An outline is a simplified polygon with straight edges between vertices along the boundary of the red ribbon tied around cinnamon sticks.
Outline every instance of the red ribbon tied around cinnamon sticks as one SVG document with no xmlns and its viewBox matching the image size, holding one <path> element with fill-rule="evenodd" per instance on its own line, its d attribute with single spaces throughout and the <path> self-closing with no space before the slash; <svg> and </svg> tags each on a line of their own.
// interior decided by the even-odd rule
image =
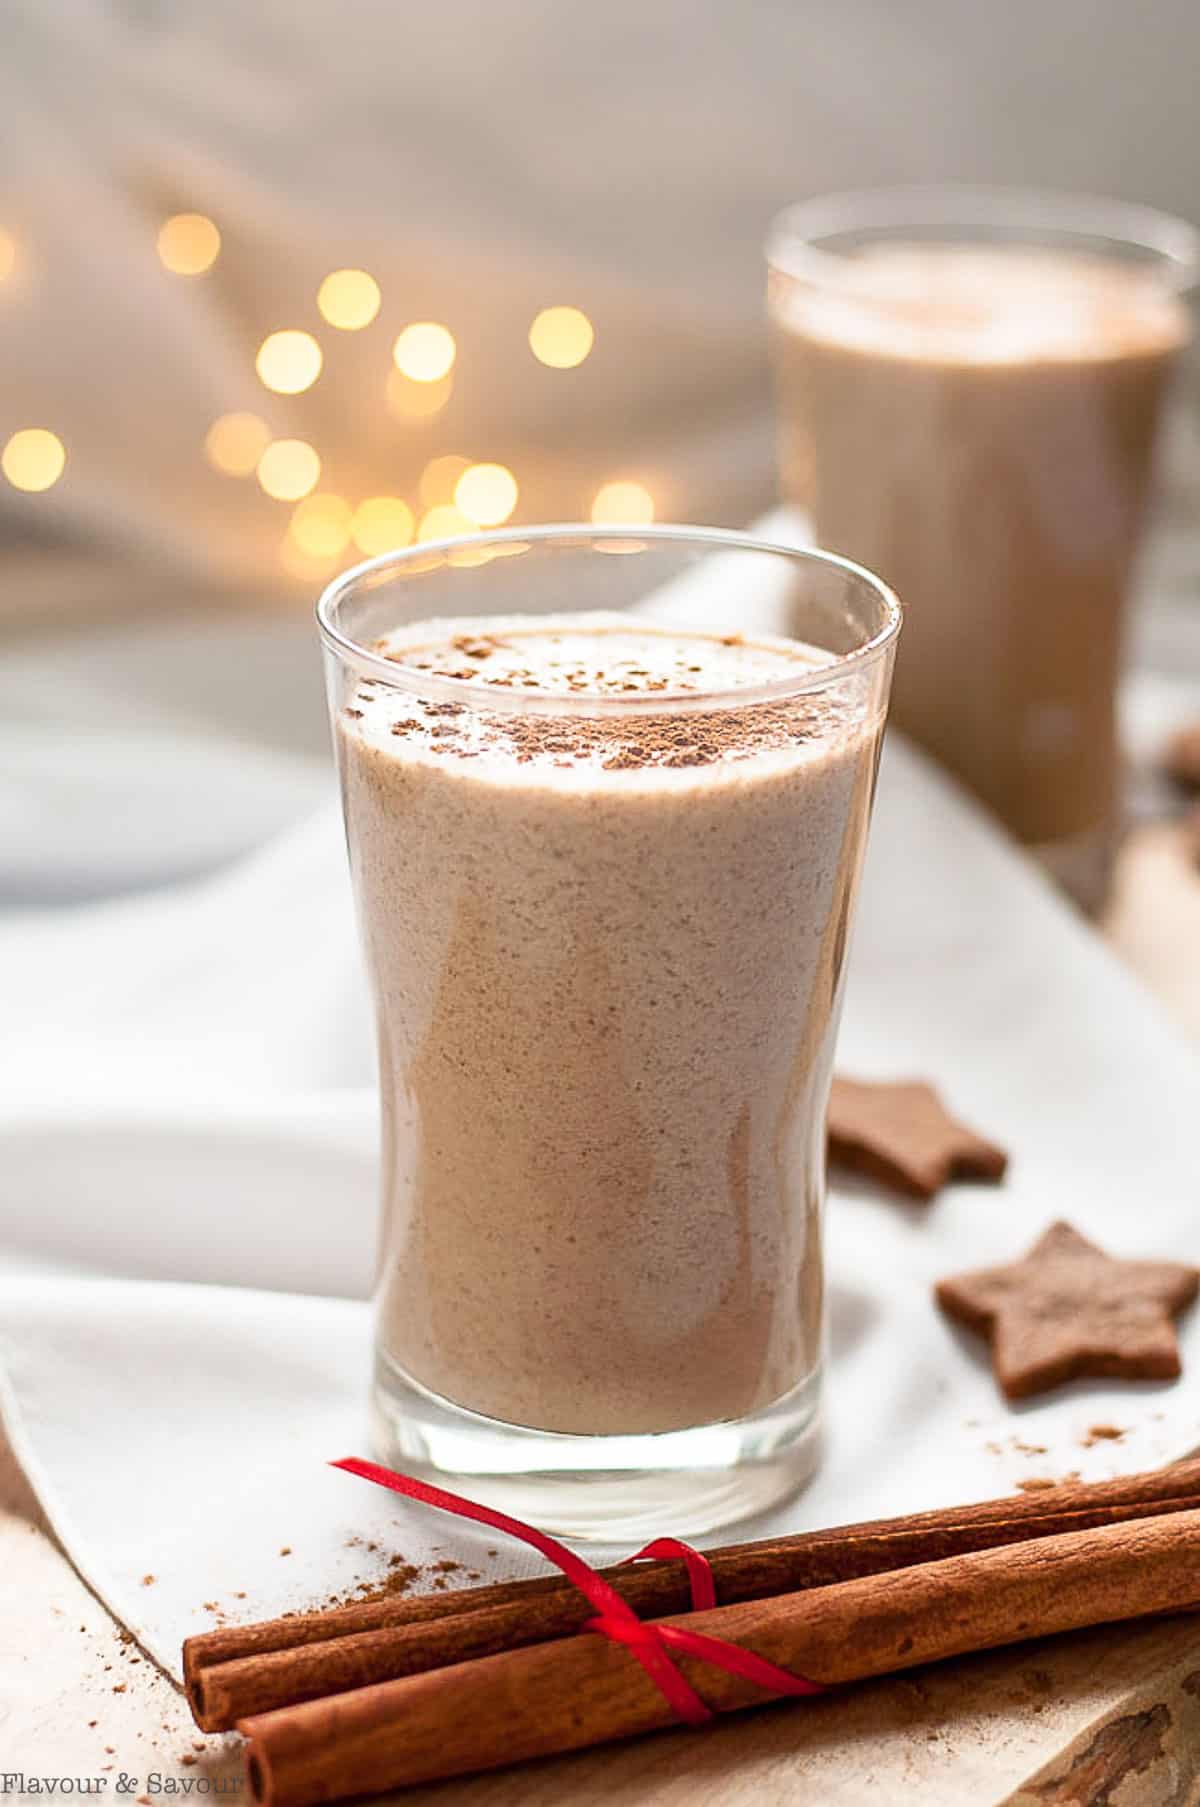
<svg viewBox="0 0 1200 1807">
<path fill-rule="evenodd" d="M 510 1516 L 423 1481 L 357 1458 L 344 1458 L 330 1465 L 424 1504 L 470 1519 L 524 1541 L 556 1565 L 598 1611 L 584 1628 L 626 1646 L 664 1696 L 679 1720 L 698 1727 L 715 1716 L 676 1665 L 675 1654 L 686 1655 L 745 1679 L 776 1695 L 809 1696 L 824 1692 L 822 1684 L 797 1676 L 732 1642 L 693 1632 L 679 1626 L 643 1622 L 615 1589 L 582 1558 L 549 1535 Z M 686 1565 L 694 1610 L 701 1611 L 717 1605 L 712 1569 L 703 1554 L 673 1537 L 653 1540 L 628 1561 L 679 1559 Z"/>
</svg>

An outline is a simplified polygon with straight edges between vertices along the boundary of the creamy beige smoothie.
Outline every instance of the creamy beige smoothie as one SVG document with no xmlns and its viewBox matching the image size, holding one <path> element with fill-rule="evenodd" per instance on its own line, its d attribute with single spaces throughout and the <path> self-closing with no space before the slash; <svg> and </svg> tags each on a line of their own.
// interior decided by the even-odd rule
<svg viewBox="0 0 1200 1807">
<path fill-rule="evenodd" d="M 1028 843 L 1059 843 L 1112 825 L 1118 776 L 1113 707 L 1130 570 L 1147 501 L 1154 444 L 1168 375 L 1188 335 L 1187 311 L 1157 273 L 1107 257 L 1022 247 L 884 242 L 844 257 L 845 281 L 823 285 L 772 272 L 771 294 L 780 381 L 785 486 L 811 510 L 818 542 L 875 568 L 904 597 L 908 622 L 894 680 L 893 718 L 962 777 Z"/>
<path fill-rule="evenodd" d="M 798 643 L 658 631 L 616 614 L 427 622 L 390 635 L 375 649 L 407 668 L 531 698 L 531 713 L 428 700 L 363 679 L 345 693 L 337 725 L 348 834 L 379 1017 L 385 1136 L 379 1306 L 381 1347 L 400 1372 L 450 1402 L 513 1425 L 588 1434 L 668 1431 L 752 1414 L 795 1389 L 818 1368 L 822 1312 L 820 1240 L 824 1115 L 849 919 L 875 773 L 883 699 L 865 711 L 840 685 L 780 700 L 670 714 L 538 714 L 536 699 L 684 698 L 751 687 L 819 666 L 828 656 Z"/>
</svg>

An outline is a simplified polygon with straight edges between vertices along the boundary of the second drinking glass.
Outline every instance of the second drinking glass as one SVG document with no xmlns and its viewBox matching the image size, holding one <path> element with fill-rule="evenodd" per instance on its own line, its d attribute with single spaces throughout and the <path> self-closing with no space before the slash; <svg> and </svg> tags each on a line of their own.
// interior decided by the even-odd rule
<svg viewBox="0 0 1200 1807">
<path fill-rule="evenodd" d="M 1131 566 L 1141 536 L 1163 395 L 1190 326 L 1181 293 L 1196 277 L 1197 236 L 1188 225 L 1145 209 L 1074 196 L 971 189 L 916 189 L 849 194 L 803 203 L 779 218 L 769 242 L 769 300 L 779 372 L 784 489 L 810 510 L 817 541 L 876 570 L 904 596 L 908 624 L 895 678 L 893 718 L 971 787 L 1088 908 L 1101 901 L 1119 817 L 1115 704 Z"/>
</svg>

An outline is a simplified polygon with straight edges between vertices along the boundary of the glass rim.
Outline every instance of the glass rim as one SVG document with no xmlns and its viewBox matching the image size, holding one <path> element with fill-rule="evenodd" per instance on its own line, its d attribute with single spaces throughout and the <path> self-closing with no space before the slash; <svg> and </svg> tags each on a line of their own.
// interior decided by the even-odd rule
<svg viewBox="0 0 1200 1807">
<path fill-rule="evenodd" d="M 324 648 L 365 677 L 411 693 L 466 704 L 492 712 L 602 716 L 659 715 L 752 705 L 802 694 L 874 664 L 892 649 L 902 622 L 902 608 L 894 591 L 870 570 L 842 556 L 816 548 L 799 548 L 734 530 L 678 525 L 559 523 L 527 527 L 515 526 L 413 544 L 359 562 L 330 582 L 319 596 L 315 613 Z M 716 550 L 767 555 L 839 572 L 871 593 L 882 611 L 882 625 L 846 654 L 831 653 L 827 663 L 759 684 L 689 692 L 615 697 L 524 692 L 440 675 L 384 657 L 345 632 L 335 619 L 339 606 L 369 582 L 422 559 L 497 546 L 566 544 L 602 541 L 631 549 L 640 542 L 690 545 Z"/>
<path fill-rule="evenodd" d="M 1107 240 L 1113 245 L 1146 252 L 1158 260 L 1166 287 L 1182 294 L 1200 281 L 1200 232 L 1186 220 L 1151 206 L 1074 191 L 979 184 L 915 184 L 836 191 L 793 203 L 775 215 L 768 229 L 765 252 L 769 266 L 781 275 L 807 280 L 827 280 L 848 267 L 844 254 L 823 248 L 819 241 L 840 234 L 960 227 L 965 233 L 990 229 L 1010 232 L 1014 243 L 1055 234 L 1069 240 Z"/>
</svg>

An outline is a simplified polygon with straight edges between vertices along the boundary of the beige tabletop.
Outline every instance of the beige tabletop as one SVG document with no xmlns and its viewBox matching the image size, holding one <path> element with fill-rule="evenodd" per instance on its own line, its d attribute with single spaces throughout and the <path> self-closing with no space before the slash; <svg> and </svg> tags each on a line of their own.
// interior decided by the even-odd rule
<svg viewBox="0 0 1200 1807">
<path fill-rule="evenodd" d="M 1076 1807 L 1105 1801 L 1113 1807 L 1180 1807 L 1200 1800 L 1200 1623 L 1184 1617 L 1071 1637 L 939 1666 L 905 1678 L 859 1686 L 841 1696 L 733 1717 L 703 1734 L 670 1734 L 523 1769 L 408 1793 L 406 1801 L 440 1807 L 590 1807 L 746 1807 L 804 1800 L 841 1807 L 919 1799 L 930 1807 Z M 189 1779 L 210 1799 L 218 1780 L 225 1799 L 245 1798 L 236 1739 L 197 1735 L 175 1686 L 121 1632 L 59 1551 L 11 1454 L 0 1441 L 0 1791 L 17 1800 L 32 1778 L 105 1778 L 104 1798 L 182 1799 Z M 1104 932 L 1181 1024 L 1200 1040 L 1200 879 L 1180 826 L 1157 823 L 1138 829 L 1124 852 Z"/>
</svg>

